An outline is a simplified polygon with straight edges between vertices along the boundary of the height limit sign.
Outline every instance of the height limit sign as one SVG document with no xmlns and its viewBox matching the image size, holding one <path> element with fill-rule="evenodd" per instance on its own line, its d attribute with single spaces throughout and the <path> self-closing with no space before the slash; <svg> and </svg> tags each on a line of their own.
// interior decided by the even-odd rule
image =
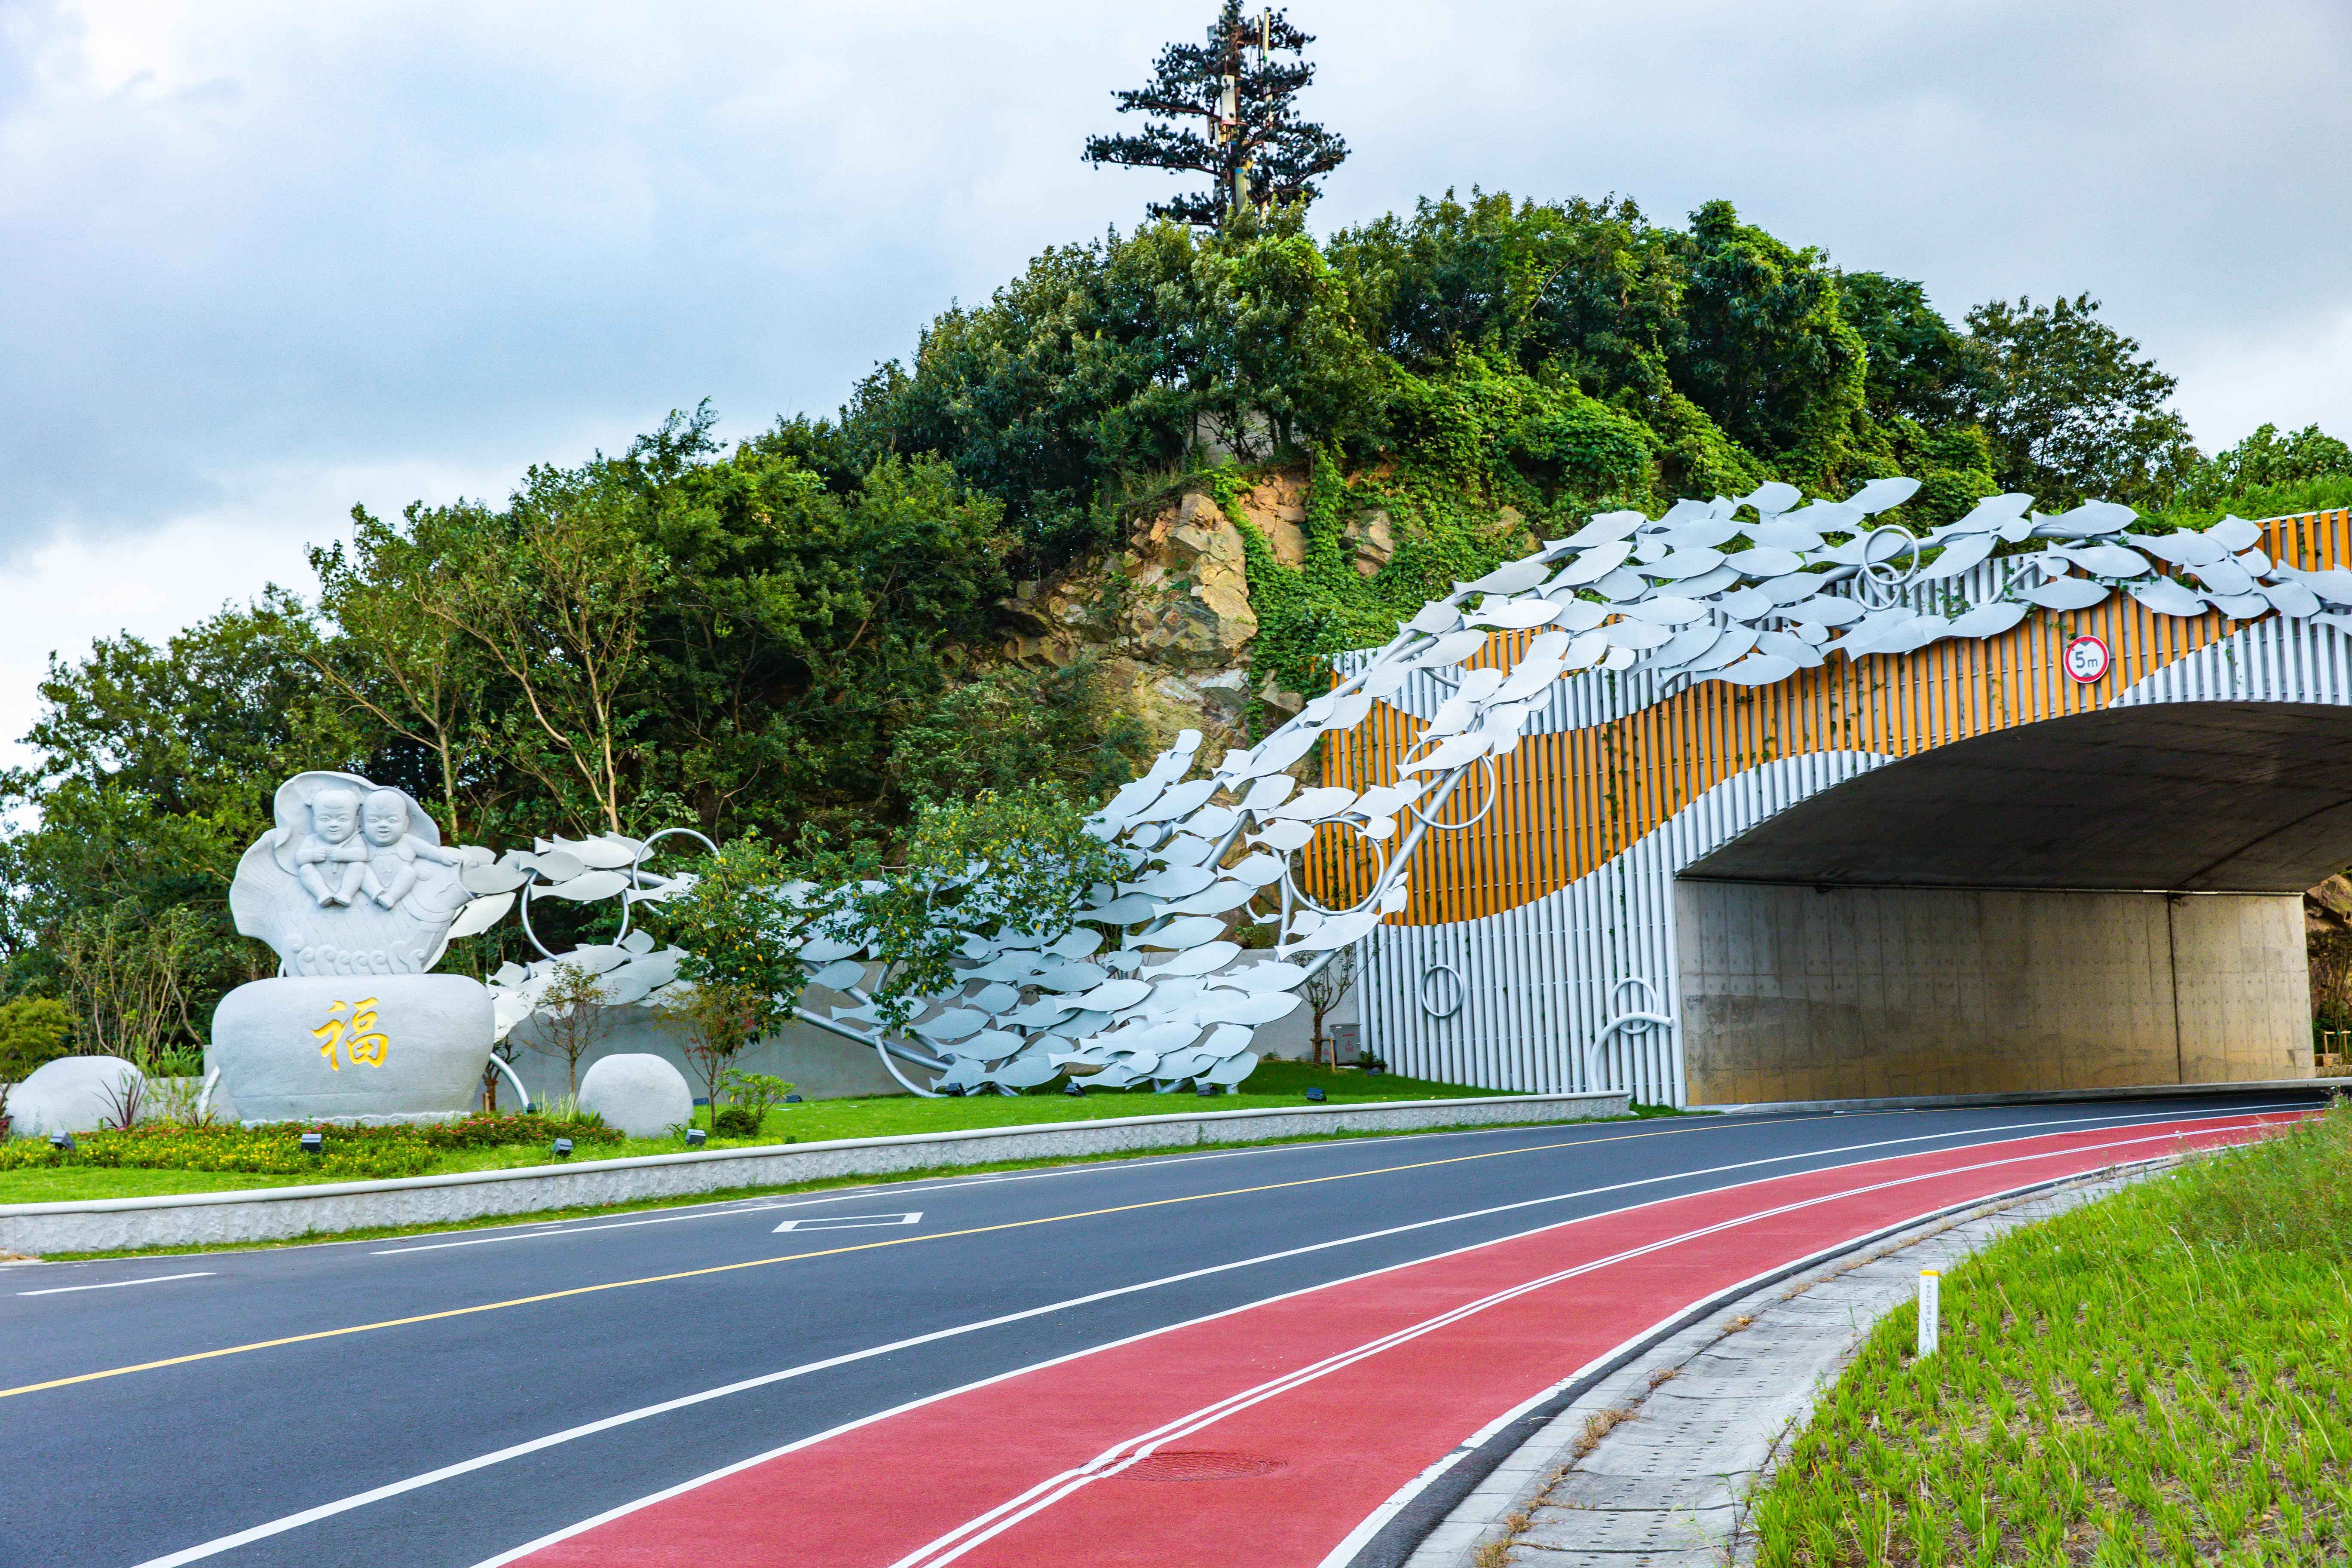
<svg viewBox="0 0 2352 1568">
<path fill-rule="evenodd" d="M 2102 679 L 2109 671 L 2112 662 L 2111 649 L 2104 639 L 2095 635 L 2084 634 L 2073 637 L 2063 649 L 2063 662 L 2067 674 L 2078 683 L 2090 684 Z"/>
</svg>

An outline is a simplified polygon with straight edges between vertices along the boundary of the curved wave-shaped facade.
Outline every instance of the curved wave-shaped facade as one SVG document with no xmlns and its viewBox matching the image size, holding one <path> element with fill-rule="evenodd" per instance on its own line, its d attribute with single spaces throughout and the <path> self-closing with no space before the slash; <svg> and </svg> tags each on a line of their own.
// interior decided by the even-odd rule
<svg viewBox="0 0 2352 1568">
<path fill-rule="evenodd" d="M 1697 862 L 1795 805 L 1872 771 L 1963 742 L 2106 710 L 2158 704 L 2282 703 L 2342 708 L 2352 701 L 2352 649 L 2332 624 L 2275 616 L 2242 625 L 2220 615 L 2161 616 L 2118 594 L 2087 611 L 2036 613 L 1999 637 L 1940 641 L 1916 652 L 1829 662 L 1764 687 L 1592 672 L 1565 677 L 1518 744 L 1455 816 L 1484 811 L 1477 822 L 1423 846 L 1407 903 L 1368 942 L 1361 984 L 1366 1037 L 1402 1072 L 1519 1090 L 1623 1087 L 1643 1100 L 1681 1103 L 1690 1098 L 1675 918 L 1675 881 Z M 1445 687 L 1417 675 L 1351 733 L 1327 738 L 1323 782 L 1357 789 L 1390 783 Z M 2277 519 L 2262 525 L 2268 555 L 2314 572 L 2352 563 L 2352 511 Z M 1960 578 L 1909 591 L 1916 607 L 1949 594 L 1980 600 L 2001 593 L 2005 563 L 1989 560 Z M 1318 871 L 1327 902 L 1353 902 L 1371 882 L 1373 866 L 1336 853 Z M 2066 643 L 2085 632 L 2104 638 L 2114 657 L 2104 679 L 2079 683 L 2063 667 Z M 1484 662 L 1510 664 L 1528 634 L 1498 633 Z M 1610 1029 L 1611 1021 L 1643 1009 L 1675 1016 L 1676 1024 Z"/>
</svg>

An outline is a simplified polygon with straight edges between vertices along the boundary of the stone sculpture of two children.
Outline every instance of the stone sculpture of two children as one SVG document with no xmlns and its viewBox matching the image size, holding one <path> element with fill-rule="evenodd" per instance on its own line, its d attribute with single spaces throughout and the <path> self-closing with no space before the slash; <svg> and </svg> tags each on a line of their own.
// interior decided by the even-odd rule
<svg viewBox="0 0 2352 1568">
<path fill-rule="evenodd" d="M 362 799 L 353 788 L 330 787 L 314 794 L 310 803 L 310 830 L 291 851 L 300 883 L 322 909 L 368 898 L 388 910 L 396 906 L 415 889 L 418 877 L 415 862 L 420 858 L 448 866 L 464 865 L 464 855 L 432 843 L 410 831 L 410 801 L 400 790 L 375 788 Z"/>
</svg>

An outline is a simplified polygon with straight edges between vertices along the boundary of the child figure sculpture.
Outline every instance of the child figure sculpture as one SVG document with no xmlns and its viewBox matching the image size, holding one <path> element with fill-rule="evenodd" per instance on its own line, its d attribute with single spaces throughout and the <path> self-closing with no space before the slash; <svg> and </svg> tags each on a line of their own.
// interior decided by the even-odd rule
<svg viewBox="0 0 2352 1568">
<path fill-rule="evenodd" d="M 370 871 L 368 846 L 357 832 L 361 803 L 355 792 L 341 788 L 321 790 L 310 801 L 311 830 L 292 851 L 301 886 L 313 896 L 319 907 L 347 906 L 359 895 Z"/>
<path fill-rule="evenodd" d="M 368 847 L 363 890 L 386 910 L 398 905 L 415 886 L 419 876 L 415 862 L 421 858 L 442 865 L 462 866 L 464 856 L 432 843 L 410 832 L 409 799 L 397 789 L 381 788 L 369 795 L 362 809 L 362 833 Z"/>
</svg>

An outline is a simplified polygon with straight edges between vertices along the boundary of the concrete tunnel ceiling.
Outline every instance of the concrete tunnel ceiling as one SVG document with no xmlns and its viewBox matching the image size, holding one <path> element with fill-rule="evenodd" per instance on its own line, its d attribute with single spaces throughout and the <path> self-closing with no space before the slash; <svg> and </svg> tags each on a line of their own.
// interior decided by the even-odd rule
<svg viewBox="0 0 2352 1568">
<path fill-rule="evenodd" d="M 2050 721 L 1953 743 L 1879 768 L 1790 806 L 1683 870 L 1691 879 L 1850 886 L 2082 889 L 2298 893 L 2352 862 L 2352 707 L 2273 702 L 2171 702 L 2130 706 Z"/>
</svg>

